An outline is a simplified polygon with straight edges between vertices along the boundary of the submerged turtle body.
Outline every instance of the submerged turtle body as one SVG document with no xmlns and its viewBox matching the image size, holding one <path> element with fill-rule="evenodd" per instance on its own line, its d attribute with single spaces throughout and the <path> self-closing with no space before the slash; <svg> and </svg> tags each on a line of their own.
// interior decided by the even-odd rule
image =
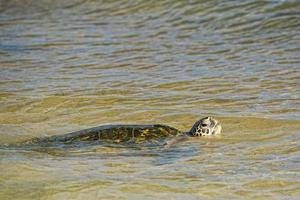
<svg viewBox="0 0 300 200">
<path fill-rule="evenodd" d="M 46 138 L 37 138 L 34 143 L 47 142 L 47 143 L 58 142 L 69 143 L 89 141 L 104 141 L 116 143 L 128 143 L 126 142 L 135 143 L 139 143 L 147 141 L 154 141 L 171 136 L 177 136 L 183 133 L 172 127 L 164 125 L 157 124 L 155 125 L 106 125 L 82 130 L 63 135 L 54 136 Z"/>
<path fill-rule="evenodd" d="M 154 142 L 159 140 L 164 139 L 170 136 L 176 136 L 170 143 L 175 143 L 180 140 L 184 138 L 190 137 L 203 136 L 213 135 L 221 133 L 221 126 L 218 121 L 211 117 L 205 117 L 195 123 L 189 132 L 182 132 L 172 127 L 158 124 L 154 125 L 107 125 L 86 129 L 80 131 L 74 132 L 68 134 L 55 136 L 44 138 L 37 138 L 31 141 L 31 143 L 45 144 L 54 143 L 60 143 L 69 144 L 79 142 L 100 141 L 104 141 L 116 143 L 133 143 L 150 142 Z"/>
</svg>

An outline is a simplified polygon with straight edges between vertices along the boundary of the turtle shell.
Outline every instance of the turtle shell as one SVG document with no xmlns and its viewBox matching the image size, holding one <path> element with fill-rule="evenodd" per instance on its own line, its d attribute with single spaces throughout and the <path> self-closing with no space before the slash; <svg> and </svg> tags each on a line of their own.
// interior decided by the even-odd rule
<svg viewBox="0 0 300 200">
<path fill-rule="evenodd" d="M 85 141 L 106 141 L 116 143 L 125 143 L 129 142 L 131 143 L 152 142 L 157 141 L 160 139 L 165 138 L 171 136 L 176 136 L 182 134 L 179 130 L 169 126 L 157 124 L 153 125 L 110 125 L 100 126 L 70 133 L 69 134 L 54 136 L 46 138 L 37 138 L 33 143 L 48 142 L 56 142 L 71 143 Z"/>
</svg>

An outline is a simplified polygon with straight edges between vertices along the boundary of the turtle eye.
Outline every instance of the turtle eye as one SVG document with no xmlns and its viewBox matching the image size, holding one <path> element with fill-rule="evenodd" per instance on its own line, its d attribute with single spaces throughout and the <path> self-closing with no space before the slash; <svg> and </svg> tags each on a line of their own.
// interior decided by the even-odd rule
<svg viewBox="0 0 300 200">
<path fill-rule="evenodd" d="M 206 124 L 202 124 L 203 127 L 206 127 L 208 125 Z"/>
</svg>

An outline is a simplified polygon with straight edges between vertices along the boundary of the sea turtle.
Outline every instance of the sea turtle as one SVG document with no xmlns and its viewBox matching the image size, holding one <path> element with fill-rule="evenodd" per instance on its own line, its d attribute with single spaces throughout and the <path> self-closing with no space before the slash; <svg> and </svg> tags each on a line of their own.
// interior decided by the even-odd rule
<svg viewBox="0 0 300 200">
<path fill-rule="evenodd" d="M 36 143 L 41 143 L 46 144 L 53 143 L 74 144 L 72 143 L 82 142 L 103 141 L 115 143 L 131 143 L 152 142 L 157 141 L 161 139 L 165 139 L 170 136 L 176 136 L 166 141 L 165 145 L 170 145 L 189 137 L 198 136 L 205 136 L 219 134 L 221 133 L 221 126 L 219 122 L 215 119 L 211 117 L 205 117 L 196 122 L 193 126 L 190 131 L 186 132 L 182 132 L 170 126 L 157 124 L 153 125 L 108 125 L 100 126 L 70 133 L 63 135 L 57 135 L 49 137 L 43 138 L 37 138 L 32 140 L 31 142 Z"/>
</svg>

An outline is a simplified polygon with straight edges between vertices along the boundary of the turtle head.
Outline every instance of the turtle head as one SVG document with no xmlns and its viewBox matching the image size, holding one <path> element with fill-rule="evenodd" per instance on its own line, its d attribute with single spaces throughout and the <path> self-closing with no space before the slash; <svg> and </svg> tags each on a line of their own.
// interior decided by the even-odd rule
<svg viewBox="0 0 300 200">
<path fill-rule="evenodd" d="M 205 117 L 196 122 L 190 131 L 190 134 L 193 136 L 207 136 L 211 135 L 220 134 L 222 128 L 219 122 L 215 119 L 211 117 Z"/>
</svg>

